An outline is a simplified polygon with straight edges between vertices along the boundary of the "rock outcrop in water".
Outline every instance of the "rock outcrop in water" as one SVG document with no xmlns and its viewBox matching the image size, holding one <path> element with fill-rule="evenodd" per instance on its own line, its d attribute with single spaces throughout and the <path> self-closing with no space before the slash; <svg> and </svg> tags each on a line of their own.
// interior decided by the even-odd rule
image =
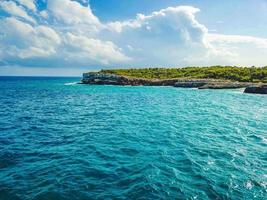
<svg viewBox="0 0 267 200">
<path fill-rule="evenodd" d="M 177 87 L 186 87 L 190 88 L 207 89 L 228 89 L 243 88 L 248 86 L 252 84 L 250 83 L 244 83 L 227 81 L 217 80 L 201 79 L 203 80 L 178 80 L 175 84 L 174 86 Z"/>
<path fill-rule="evenodd" d="M 251 83 L 247 83 L 235 82 L 230 82 L 224 81 L 226 82 L 208 83 L 203 86 L 197 88 L 200 89 L 231 89 L 244 88 L 252 85 Z"/>
<path fill-rule="evenodd" d="M 259 94 L 267 94 L 267 85 L 260 85 L 258 86 L 253 86 L 247 87 L 244 91 L 244 93 L 248 93 Z"/>
<path fill-rule="evenodd" d="M 229 89 L 242 88 L 246 88 L 245 93 L 257 93 L 266 94 L 267 87 L 265 86 L 260 87 L 254 84 L 246 82 L 234 82 L 225 80 L 207 79 L 167 79 L 163 80 L 155 79 L 148 79 L 134 78 L 125 76 L 121 76 L 112 74 L 108 74 L 96 72 L 91 72 L 85 73 L 83 75 L 82 83 L 85 84 L 108 85 L 119 85 L 126 86 L 124 85 L 139 86 L 141 85 L 146 86 L 169 86 L 189 88 L 208 89 Z"/>
</svg>

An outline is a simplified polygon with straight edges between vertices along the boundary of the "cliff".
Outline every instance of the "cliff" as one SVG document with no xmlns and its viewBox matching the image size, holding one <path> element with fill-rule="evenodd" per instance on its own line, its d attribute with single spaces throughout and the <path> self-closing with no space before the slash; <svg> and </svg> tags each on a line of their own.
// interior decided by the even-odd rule
<svg viewBox="0 0 267 200">
<path fill-rule="evenodd" d="M 260 85 L 258 86 L 253 86 L 247 87 L 244 91 L 244 93 L 248 93 L 259 94 L 267 94 L 267 85 Z"/>
<path fill-rule="evenodd" d="M 137 86 L 141 85 L 148 86 L 166 86 L 183 87 L 188 88 L 211 89 L 223 89 L 238 88 L 242 88 L 250 86 L 254 85 L 253 84 L 245 82 L 239 83 L 241 82 L 235 82 L 223 80 L 209 79 L 187 79 L 183 78 L 169 79 L 159 80 L 161 79 L 148 79 L 136 78 L 118 75 L 113 74 L 109 74 L 98 72 L 90 72 L 88 73 L 84 73 L 83 76 L 82 83 L 85 84 L 109 85 L 126 85 Z"/>
</svg>

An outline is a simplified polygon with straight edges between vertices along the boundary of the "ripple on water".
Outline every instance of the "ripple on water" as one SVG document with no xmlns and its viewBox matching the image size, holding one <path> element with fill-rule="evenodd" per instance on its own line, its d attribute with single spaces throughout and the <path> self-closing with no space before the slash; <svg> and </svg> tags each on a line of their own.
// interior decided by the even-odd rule
<svg viewBox="0 0 267 200">
<path fill-rule="evenodd" d="M 36 79 L 26 78 L 16 83 L 16 79 L 0 83 L 0 199 L 115 199 L 266 199 L 267 165 L 266 149 L 267 103 L 265 96 L 255 95 L 242 95 L 241 91 L 231 90 L 196 90 L 167 87 L 135 87 L 93 86 L 74 84 L 79 79 L 61 78 Z"/>
</svg>

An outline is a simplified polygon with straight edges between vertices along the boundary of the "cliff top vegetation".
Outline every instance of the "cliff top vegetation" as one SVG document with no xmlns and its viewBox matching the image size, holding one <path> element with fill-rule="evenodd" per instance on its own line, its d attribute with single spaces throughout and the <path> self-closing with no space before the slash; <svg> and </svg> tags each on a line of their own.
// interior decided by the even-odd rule
<svg viewBox="0 0 267 200">
<path fill-rule="evenodd" d="M 213 66 L 209 67 L 196 67 L 174 68 L 143 68 L 121 69 L 108 69 L 102 70 L 98 73 L 113 74 L 136 78 L 155 79 L 167 79 L 180 78 L 211 79 L 219 79 L 235 81 L 244 82 L 260 82 L 267 83 L 267 66 L 263 67 L 246 67 L 224 66 Z"/>
</svg>

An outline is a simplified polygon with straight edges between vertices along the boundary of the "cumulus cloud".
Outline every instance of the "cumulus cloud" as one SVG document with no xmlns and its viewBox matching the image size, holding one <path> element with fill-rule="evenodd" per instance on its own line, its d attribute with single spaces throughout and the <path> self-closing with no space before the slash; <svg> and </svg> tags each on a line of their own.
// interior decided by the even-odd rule
<svg viewBox="0 0 267 200">
<path fill-rule="evenodd" d="M 48 19 L 49 16 L 53 20 L 48 24 L 31 24 L 18 18 L 16 18 L 18 15 L 1 19 L 0 24 L 2 28 L 0 31 L 0 55 L 1 63 L 8 64 L 29 65 L 29 64 L 38 66 L 47 65 L 51 66 L 78 65 L 97 65 L 95 64 L 108 65 L 114 63 L 122 63 L 130 60 L 130 58 L 123 54 L 122 50 L 111 41 L 103 39 L 101 40 L 97 38 L 96 31 L 101 25 L 97 17 L 93 15 L 89 7 L 82 7 L 79 3 L 68 0 L 50 0 L 47 5 L 49 9 L 39 12 L 39 16 Z M 78 24 L 83 24 L 86 26 L 78 26 L 84 30 L 82 35 L 80 29 L 74 28 Z M 10 4 L 17 6 L 15 2 L 4 1 L 4 4 Z M 33 63 L 32 59 L 37 62 L 38 57 L 41 63 Z M 70 28 L 66 28 L 66 24 L 70 26 Z M 85 36 L 84 32 L 88 33 Z"/>
<path fill-rule="evenodd" d="M 180 6 L 176 7 L 171 7 L 154 12 L 149 15 L 138 14 L 135 19 L 121 22 L 119 21 L 108 23 L 107 27 L 110 31 L 118 34 L 118 36 L 115 35 L 114 40 L 122 46 L 127 41 L 127 47 L 130 51 L 132 57 L 133 55 L 135 62 L 131 65 L 138 66 L 173 66 L 194 64 L 193 60 L 197 60 L 193 57 L 208 59 L 209 55 L 213 53 L 213 49 L 207 40 L 208 29 L 196 20 L 195 14 L 200 11 L 199 9 L 191 6 Z M 202 62 L 197 64 L 202 64 Z"/>
<path fill-rule="evenodd" d="M 39 15 L 44 18 L 47 19 L 49 16 L 47 11 L 44 10 L 40 12 Z"/>
<path fill-rule="evenodd" d="M 267 54 L 267 39 L 248 36 L 232 35 L 212 34 L 205 25 L 200 23 L 196 17 L 200 9 L 190 6 L 184 6 L 170 7 L 147 14 L 137 14 L 135 18 L 129 20 L 119 21 L 102 22 L 93 13 L 88 1 L 56 0 L 47 0 L 45 10 L 38 10 L 34 0 L 1 0 L 0 5 L 1 9 L 10 15 L 0 17 L 0 65 L 32 66 L 47 67 L 62 67 L 66 66 L 81 67 L 93 67 L 98 65 L 102 67 L 111 66 L 125 66 L 152 67 L 200 65 L 223 64 L 250 64 L 262 55 Z"/>
<path fill-rule="evenodd" d="M 36 22 L 32 17 L 28 15 L 26 11 L 20 6 L 15 3 L 16 2 L 10 1 L 1 1 L 0 4 L 0 8 L 1 8 L 6 12 L 13 16 L 19 17 L 27 21 L 34 23 L 36 23 Z"/>
<path fill-rule="evenodd" d="M 19 4 L 20 4 L 24 6 L 30 10 L 33 10 L 31 11 L 36 12 L 36 7 L 34 1 L 35 0 L 17 0 Z"/>
<path fill-rule="evenodd" d="M 48 0 L 47 7 L 48 11 L 50 11 L 53 16 L 60 22 L 65 24 L 74 26 L 75 25 L 88 25 L 92 27 L 90 28 L 99 29 L 97 28 L 101 26 L 101 24 L 99 20 L 92 12 L 90 6 L 85 7 L 83 6 L 79 3 L 75 1 L 65 0 Z"/>
<path fill-rule="evenodd" d="M 3 35 L 1 42 L 1 54 L 7 61 L 8 59 L 11 63 L 17 59 L 25 59 L 35 57 L 46 57 L 51 56 L 56 53 L 56 47 L 62 42 L 59 36 L 54 30 L 49 27 L 43 25 L 33 26 L 29 24 L 23 22 L 15 18 L 10 17 L 2 20 L 0 22 L 2 29 L 0 29 L 0 34 Z"/>
<path fill-rule="evenodd" d="M 240 66 L 241 65 L 249 66 L 253 65 L 262 66 L 266 64 L 262 62 L 265 60 L 265 56 L 263 55 L 267 55 L 267 38 L 262 38 L 249 36 L 237 35 L 210 34 L 208 34 L 207 39 L 214 48 L 216 52 L 220 54 L 220 57 L 225 59 L 226 61 L 230 61 L 229 64 Z"/>
<path fill-rule="evenodd" d="M 213 34 L 209 34 L 208 36 L 208 40 L 212 43 L 229 44 L 248 44 L 252 45 L 257 48 L 267 48 L 267 39 L 265 38 L 254 37 L 250 36 L 235 35 L 231 35 Z"/>
<path fill-rule="evenodd" d="M 65 37 L 66 48 L 67 50 L 66 55 L 67 53 L 67 58 L 74 60 L 80 61 L 84 61 L 84 57 L 88 58 L 85 61 L 91 60 L 96 63 L 100 63 L 106 65 L 108 65 L 110 61 L 117 62 L 121 62 L 128 61 L 131 59 L 126 56 L 122 54 L 120 49 L 110 41 L 102 41 L 98 39 L 89 38 L 85 36 L 77 35 L 75 35 L 71 33 L 67 33 Z"/>
</svg>

